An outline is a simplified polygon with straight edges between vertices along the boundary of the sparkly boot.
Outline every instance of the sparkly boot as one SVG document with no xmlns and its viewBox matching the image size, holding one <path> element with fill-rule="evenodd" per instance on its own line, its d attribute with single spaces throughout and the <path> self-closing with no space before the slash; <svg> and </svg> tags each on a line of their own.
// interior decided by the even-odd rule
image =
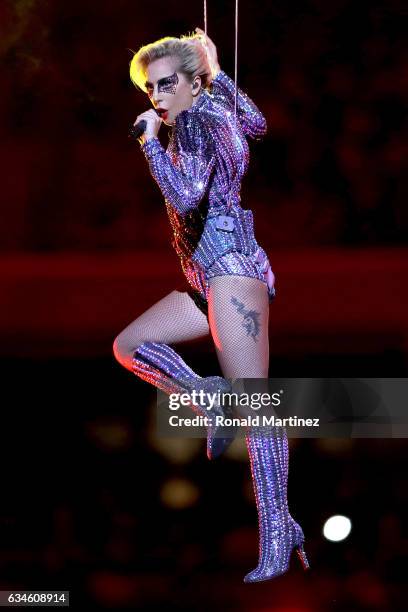
<svg viewBox="0 0 408 612">
<path fill-rule="evenodd" d="M 288 442 L 285 428 L 279 427 L 270 428 L 250 429 L 246 436 L 246 442 L 249 455 L 259 523 L 259 562 L 257 568 L 245 575 L 244 582 L 255 582 L 274 578 L 288 571 L 291 553 L 295 548 L 304 570 L 310 568 L 303 548 L 304 536 L 302 529 L 289 513 L 287 498 L 288 460 Z"/>
<path fill-rule="evenodd" d="M 188 393 L 194 390 L 198 393 L 204 391 L 204 401 L 198 400 L 195 404 L 191 403 L 191 407 L 198 415 L 207 417 L 210 423 L 207 428 L 207 455 L 210 460 L 222 454 L 231 443 L 236 434 L 237 427 L 225 427 L 215 424 L 215 416 L 221 416 L 228 418 L 234 416 L 229 406 L 222 407 L 216 400 L 212 409 L 206 409 L 210 404 L 206 394 L 222 393 L 231 392 L 232 387 L 226 379 L 218 376 L 213 376 L 204 378 L 197 375 L 170 346 L 163 343 L 145 342 L 137 348 L 133 355 L 132 364 L 132 370 L 136 375 L 159 388 L 168 394 L 175 393 Z"/>
</svg>

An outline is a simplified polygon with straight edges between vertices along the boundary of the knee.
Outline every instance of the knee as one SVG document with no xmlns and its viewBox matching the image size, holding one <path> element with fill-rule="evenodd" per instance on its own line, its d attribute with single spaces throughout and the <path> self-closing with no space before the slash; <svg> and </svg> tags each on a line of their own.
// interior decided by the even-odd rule
<svg viewBox="0 0 408 612">
<path fill-rule="evenodd" d="M 120 335 L 118 335 L 115 339 L 112 346 L 114 356 L 116 360 L 120 363 L 122 363 L 123 358 L 124 354 L 124 348 Z"/>
<path fill-rule="evenodd" d="M 119 334 L 115 339 L 112 346 L 114 358 L 122 365 L 128 369 L 131 369 L 131 364 L 134 352 L 135 352 L 142 342 L 132 341 L 131 343 L 125 335 Z"/>
</svg>

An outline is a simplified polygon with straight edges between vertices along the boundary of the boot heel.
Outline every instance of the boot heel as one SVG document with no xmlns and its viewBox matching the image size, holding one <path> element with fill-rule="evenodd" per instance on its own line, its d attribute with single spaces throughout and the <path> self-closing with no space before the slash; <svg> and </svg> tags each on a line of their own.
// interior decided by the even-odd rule
<svg viewBox="0 0 408 612">
<path fill-rule="evenodd" d="M 306 554 L 303 547 L 303 544 L 301 544 L 295 549 L 303 568 L 305 571 L 310 568 L 309 562 L 308 562 Z"/>
</svg>

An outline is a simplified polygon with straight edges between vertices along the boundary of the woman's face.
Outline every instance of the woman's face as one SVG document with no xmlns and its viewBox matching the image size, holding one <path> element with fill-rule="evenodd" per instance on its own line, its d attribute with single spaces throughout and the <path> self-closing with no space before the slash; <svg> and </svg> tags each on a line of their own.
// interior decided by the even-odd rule
<svg viewBox="0 0 408 612">
<path fill-rule="evenodd" d="M 175 66 L 176 62 L 173 58 L 165 57 L 153 61 L 147 66 L 145 85 L 147 89 L 147 93 L 155 109 L 164 109 L 166 112 L 160 115 L 164 123 L 169 126 L 174 125 L 176 116 L 183 110 L 189 109 L 197 101 L 201 86 L 201 77 L 197 75 L 192 83 L 188 82 L 185 76 L 181 73 L 175 71 Z"/>
</svg>

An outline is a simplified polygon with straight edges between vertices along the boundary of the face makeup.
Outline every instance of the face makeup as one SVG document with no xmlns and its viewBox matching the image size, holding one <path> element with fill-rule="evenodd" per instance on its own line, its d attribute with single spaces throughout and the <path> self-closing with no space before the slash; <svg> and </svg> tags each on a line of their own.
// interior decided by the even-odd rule
<svg viewBox="0 0 408 612">
<path fill-rule="evenodd" d="M 168 77 L 164 77 L 158 80 L 158 93 L 169 93 L 175 95 L 177 87 L 179 80 L 177 73 L 174 73 Z M 149 97 L 153 96 L 153 85 L 149 82 L 145 83 Z"/>
</svg>

